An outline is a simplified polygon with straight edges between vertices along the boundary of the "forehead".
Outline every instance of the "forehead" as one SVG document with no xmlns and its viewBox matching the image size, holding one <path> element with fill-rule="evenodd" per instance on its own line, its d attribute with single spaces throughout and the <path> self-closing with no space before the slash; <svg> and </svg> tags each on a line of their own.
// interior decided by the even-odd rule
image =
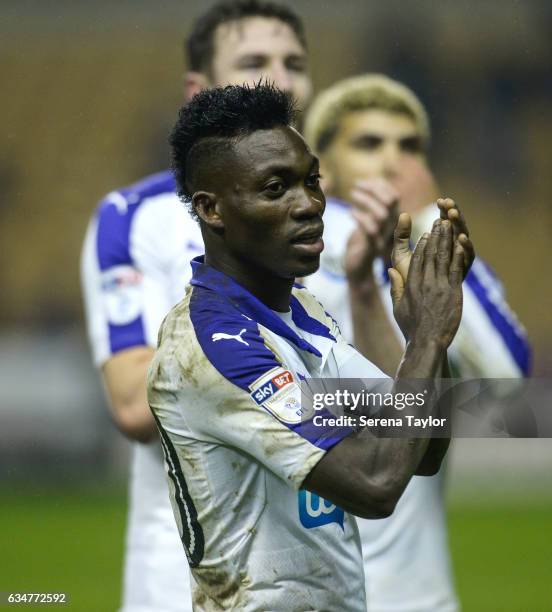
<svg viewBox="0 0 552 612">
<path fill-rule="evenodd" d="M 288 126 L 283 126 L 268 130 L 259 130 L 243 138 L 239 139 L 233 149 L 235 162 L 238 170 L 246 176 L 257 177 L 277 168 L 300 172 L 308 170 L 315 159 L 301 135 L 294 129 Z"/>
<path fill-rule="evenodd" d="M 346 138 L 349 138 L 365 134 L 371 134 L 386 138 L 403 138 L 409 136 L 419 135 L 419 131 L 414 120 L 409 116 L 403 113 L 392 112 L 379 109 L 366 109 L 364 110 L 350 111 L 342 116 L 339 123 L 339 135 Z"/>
<path fill-rule="evenodd" d="M 304 50 L 295 33 L 289 25 L 275 18 L 267 18 L 258 16 L 245 18 L 224 23 L 217 27 L 214 38 L 214 58 L 215 62 L 220 56 L 229 57 L 237 57 L 252 54 L 272 55 L 289 54 L 304 54 Z"/>
</svg>

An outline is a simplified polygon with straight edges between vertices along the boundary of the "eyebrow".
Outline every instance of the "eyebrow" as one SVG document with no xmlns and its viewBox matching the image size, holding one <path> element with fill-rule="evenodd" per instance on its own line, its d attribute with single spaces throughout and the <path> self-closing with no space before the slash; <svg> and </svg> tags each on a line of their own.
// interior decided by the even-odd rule
<svg viewBox="0 0 552 612">
<path fill-rule="evenodd" d="M 388 138 L 388 135 L 375 130 L 373 131 L 366 132 L 359 134 L 353 135 L 352 140 L 356 142 L 371 139 L 378 139 L 383 140 Z M 421 139 L 421 135 L 416 132 L 412 132 L 412 133 L 401 136 L 397 139 L 400 143 L 405 140 L 417 139 Z"/>
<path fill-rule="evenodd" d="M 282 174 L 291 172 L 295 173 L 295 168 L 290 165 L 283 164 L 279 163 L 270 163 L 263 167 L 259 171 L 260 173 L 265 174 Z M 308 172 L 312 172 L 314 169 L 319 170 L 319 157 L 310 154 L 310 163 L 308 167 Z"/>
</svg>

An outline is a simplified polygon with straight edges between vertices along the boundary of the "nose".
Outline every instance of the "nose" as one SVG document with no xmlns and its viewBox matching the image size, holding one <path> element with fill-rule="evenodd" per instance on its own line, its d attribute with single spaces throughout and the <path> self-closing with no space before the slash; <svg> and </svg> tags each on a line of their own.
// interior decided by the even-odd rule
<svg viewBox="0 0 552 612">
<path fill-rule="evenodd" d="M 292 93 L 293 81 L 292 76 L 286 66 L 280 61 L 275 61 L 271 66 L 270 70 L 267 76 L 275 85 L 279 89 L 288 93 Z"/>
<path fill-rule="evenodd" d="M 314 194 L 307 189 L 302 190 L 301 194 L 293 203 L 291 210 L 291 217 L 297 220 L 303 220 L 322 216 L 324 212 L 326 203 L 324 195 L 320 192 Z"/>
<path fill-rule="evenodd" d="M 382 153 L 382 174 L 386 179 L 391 180 L 397 178 L 400 171 L 401 153 L 396 143 L 387 143 Z"/>
</svg>

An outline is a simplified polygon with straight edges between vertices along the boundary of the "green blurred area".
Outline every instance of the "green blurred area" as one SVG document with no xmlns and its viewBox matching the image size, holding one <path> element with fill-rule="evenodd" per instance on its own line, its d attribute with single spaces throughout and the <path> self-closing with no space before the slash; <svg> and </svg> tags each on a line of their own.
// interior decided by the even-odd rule
<svg viewBox="0 0 552 612">
<path fill-rule="evenodd" d="M 116 610 L 119 598 L 126 505 L 124 494 L 119 488 L 101 492 L 26 492 L 0 496 L 0 521 L 2 532 L 3 567 L 0 576 L 0 591 L 67 592 L 71 603 L 62 609 L 94 612 Z M 552 610 L 550 571 L 552 567 L 552 498 L 539 497 L 532 499 L 483 501 L 479 502 L 454 500 L 449 510 L 450 538 L 458 589 L 465 612 L 543 612 Z"/>
</svg>

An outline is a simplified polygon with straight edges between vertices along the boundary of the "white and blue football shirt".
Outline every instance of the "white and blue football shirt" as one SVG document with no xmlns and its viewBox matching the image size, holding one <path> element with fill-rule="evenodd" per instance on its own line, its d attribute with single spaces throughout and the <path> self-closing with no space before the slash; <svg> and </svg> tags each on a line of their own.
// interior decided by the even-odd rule
<svg viewBox="0 0 552 612">
<path fill-rule="evenodd" d="M 81 259 L 81 273 L 88 333 L 95 363 L 99 368 L 112 356 L 123 350 L 138 346 L 155 347 L 160 324 L 172 306 L 182 298 L 191 274 L 190 259 L 204 251 L 200 230 L 176 195 L 174 178 L 170 172 L 162 172 L 146 178 L 129 187 L 112 192 L 101 201 L 88 227 Z M 192 610 L 188 564 L 180 542 L 168 496 L 162 452 L 159 440 L 147 444 L 133 443 L 126 543 L 123 597 L 121 612 L 186 612 Z"/>
<path fill-rule="evenodd" d="M 165 453 L 173 508 L 193 574 L 193 599 L 198 609 L 281 610 L 366 610 L 362 556 L 355 518 L 329 502 L 301 489 L 302 482 L 322 457 L 351 431 L 346 428 L 326 428 L 301 419 L 300 379 L 308 378 L 386 377 L 342 338 L 335 322 L 307 290 L 296 285 L 291 296 L 290 313 L 275 313 L 232 279 L 196 258 L 193 262 L 194 273 L 185 297 L 164 320 L 159 338 L 159 347 L 148 374 L 148 399 L 157 419 Z"/>
</svg>

